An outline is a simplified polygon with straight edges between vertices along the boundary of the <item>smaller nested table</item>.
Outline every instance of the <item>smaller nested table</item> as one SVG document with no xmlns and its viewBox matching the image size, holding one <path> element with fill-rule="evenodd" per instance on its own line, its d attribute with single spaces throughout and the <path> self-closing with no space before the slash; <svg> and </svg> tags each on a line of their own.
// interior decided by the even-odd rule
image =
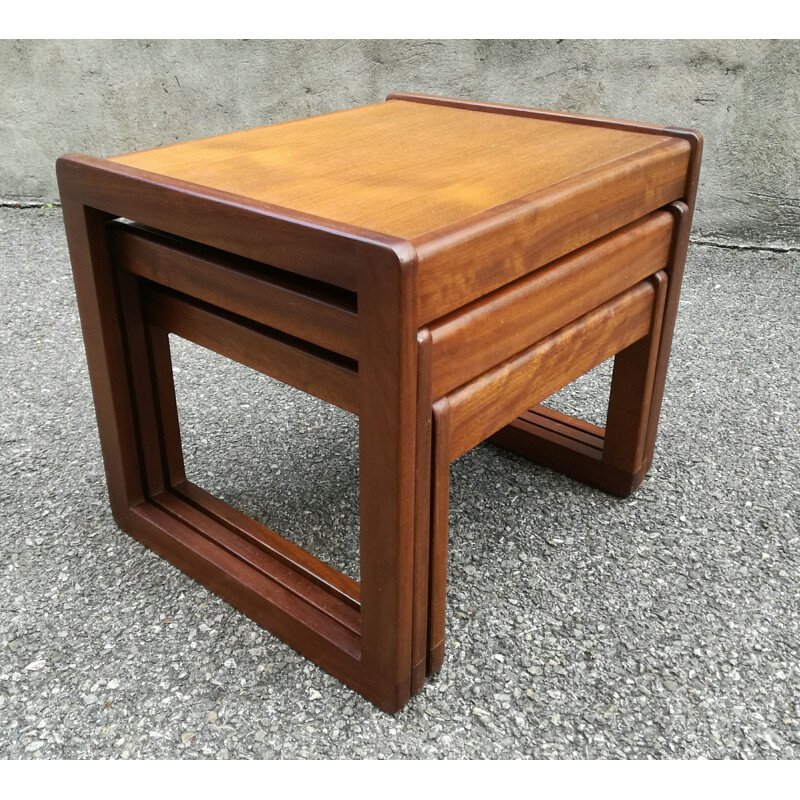
<svg viewBox="0 0 800 800">
<path fill-rule="evenodd" d="M 640 483 L 651 462 L 699 170 L 701 137 L 690 131 L 544 111 L 414 95 L 390 95 L 385 103 L 104 159 L 71 154 L 58 160 L 58 176 L 112 508 L 119 526 L 388 712 L 400 708 L 443 661 L 450 462 L 486 439 L 615 494 L 625 495 Z M 194 485 L 185 476 L 167 334 L 174 333 L 359 415 L 361 582 L 355 582 Z M 536 405 L 610 356 L 616 355 L 605 430 Z"/>
</svg>

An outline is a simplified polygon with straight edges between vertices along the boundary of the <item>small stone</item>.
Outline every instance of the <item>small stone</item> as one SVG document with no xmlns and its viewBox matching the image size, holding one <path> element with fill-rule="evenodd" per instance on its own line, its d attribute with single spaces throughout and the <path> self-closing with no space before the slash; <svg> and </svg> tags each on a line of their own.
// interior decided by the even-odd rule
<svg viewBox="0 0 800 800">
<path fill-rule="evenodd" d="M 27 665 L 24 669 L 27 671 L 37 671 L 41 669 L 46 666 L 46 660 L 37 660 Z"/>
<path fill-rule="evenodd" d="M 314 701 L 322 698 L 322 694 L 316 690 L 311 690 L 309 697 L 310 700 Z"/>
<path fill-rule="evenodd" d="M 215 722 L 218 718 L 218 714 L 212 711 L 207 714 L 207 721 L 210 722 Z"/>
<path fill-rule="evenodd" d="M 499 654 L 494 654 L 493 658 L 499 662 L 503 663 L 505 659 L 503 655 L 498 653 Z"/>
<path fill-rule="evenodd" d="M 41 749 L 45 744 L 45 742 L 40 740 L 35 740 L 26 746 L 25 751 L 28 752 L 35 752 Z"/>
<path fill-rule="evenodd" d="M 83 701 L 87 706 L 94 704 L 98 702 L 98 697 L 94 694 L 90 694 L 83 697 Z"/>
<path fill-rule="evenodd" d="M 186 744 L 192 741 L 195 737 L 197 733 L 191 732 L 187 732 L 182 734 L 181 738 L 183 743 Z"/>
<path fill-rule="evenodd" d="M 107 688 L 113 690 L 118 688 L 119 686 L 119 682 L 117 679 L 113 679 L 107 684 Z"/>
<path fill-rule="evenodd" d="M 665 689 L 669 691 L 675 691 L 678 689 L 678 685 L 675 681 L 670 679 L 666 679 L 663 683 Z"/>
</svg>

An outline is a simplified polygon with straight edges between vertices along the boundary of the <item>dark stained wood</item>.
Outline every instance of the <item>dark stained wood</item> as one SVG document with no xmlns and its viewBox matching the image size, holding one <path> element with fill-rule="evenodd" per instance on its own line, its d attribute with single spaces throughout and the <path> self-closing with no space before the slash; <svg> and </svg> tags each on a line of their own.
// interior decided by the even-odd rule
<svg viewBox="0 0 800 800">
<path fill-rule="evenodd" d="M 161 443 L 165 486 L 172 487 L 184 483 L 186 479 L 182 448 L 168 333 L 150 324 L 147 331 L 149 346 L 148 356 L 152 373 L 153 387 L 157 397 L 158 421 Z"/>
<path fill-rule="evenodd" d="M 115 248 L 115 258 L 120 268 L 180 292 L 353 359 L 357 359 L 358 321 L 355 305 L 355 296 L 338 290 L 323 294 L 325 285 L 305 280 L 300 283 L 292 282 L 265 265 L 160 235 L 154 232 L 129 225 L 116 224 L 110 231 Z"/>
<path fill-rule="evenodd" d="M 415 538 L 412 628 L 412 657 L 411 690 L 412 694 L 422 688 L 427 672 L 430 541 L 431 521 L 432 467 L 432 384 L 431 361 L 431 334 L 426 328 L 417 333 L 417 429 L 415 479 Z"/>
<path fill-rule="evenodd" d="M 324 220 L 257 201 L 153 174 L 107 160 L 72 153 L 57 160 L 57 168 L 62 204 L 76 194 L 87 207 L 104 209 L 111 216 L 120 217 L 245 258 L 283 269 L 353 291 L 356 287 L 356 266 L 374 244 L 390 245 L 402 248 L 408 246 L 403 240 Z"/>
<path fill-rule="evenodd" d="M 450 461 L 485 438 L 614 493 L 625 494 L 639 483 L 651 463 L 698 177 L 702 138 L 692 131 L 538 110 L 423 96 L 391 95 L 387 103 L 105 159 L 72 154 L 58 160 L 57 170 L 114 520 L 126 531 L 386 711 L 397 711 L 444 662 Z M 169 349 L 172 332 L 360 415 L 361 581 L 360 585 L 186 480 Z M 617 356 L 606 430 L 534 404 L 615 352 Z"/>
<path fill-rule="evenodd" d="M 331 618 L 215 542 L 160 508 L 156 502 L 146 502 L 132 509 L 128 532 L 137 539 L 202 584 L 330 672 L 375 702 L 379 700 L 360 664 L 358 637 L 344 626 L 334 622 Z"/>
<path fill-rule="evenodd" d="M 173 333 L 277 379 L 353 413 L 358 413 L 359 393 L 359 376 L 356 368 L 343 359 L 337 364 L 332 354 L 290 338 L 281 340 L 278 333 L 181 295 L 148 287 L 146 292 L 147 304 L 145 312 L 149 321 L 166 331 Z"/>
<path fill-rule="evenodd" d="M 573 425 L 556 420 L 549 414 L 551 410 L 539 405 L 525 412 L 510 424 L 499 431 L 486 441 L 519 452 L 514 446 L 515 442 L 535 438 L 537 446 L 557 445 L 568 450 L 571 456 L 580 456 L 581 460 L 588 459 L 601 462 L 604 442 L 604 429 L 600 429 L 600 436 L 586 435 L 579 425 L 583 420 L 573 418 Z M 524 451 L 520 453 L 531 458 L 528 452 Z"/>
<path fill-rule="evenodd" d="M 181 523 L 193 529 L 269 579 L 273 585 L 289 592 L 318 611 L 324 614 L 356 636 L 360 635 L 360 623 L 358 609 L 344 599 L 327 590 L 325 586 L 294 568 L 294 564 L 276 556 L 265 540 L 276 537 L 271 531 L 261 536 L 249 535 L 252 525 L 245 529 L 238 526 L 231 526 L 212 518 L 204 509 L 186 501 L 179 493 L 163 492 L 152 495 L 153 504 L 173 517 Z M 354 654 L 357 650 L 357 645 L 353 643 L 351 650 Z"/>
<path fill-rule="evenodd" d="M 118 272 L 118 289 L 123 312 L 123 320 L 132 394 L 132 411 L 137 430 L 137 439 L 145 496 L 163 493 L 169 482 L 163 441 L 160 430 L 160 413 L 161 407 L 154 382 L 154 372 L 152 368 L 153 352 L 149 327 L 143 317 L 140 281 L 133 276 Z"/>
<path fill-rule="evenodd" d="M 448 398 L 444 396 L 433 404 L 433 425 L 432 492 L 430 558 L 429 619 L 427 673 L 432 674 L 441 668 L 444 657 L 449 521 L 449 508 L 451 449 L 450 404 Z"/>
<path fill-rule="evenodd" d="M 200 510 L 213 521 L 234 531 L 243 539 L 253 542 L 275 559 L 288 566 L 311 582 L 323 587 L 334 597 L 356 610 L 360 609 L 360 586 L 357 582 L 326 564 L 265 526 L 258 523 L 189 481 L 184 482 L 173 487 L 171 492 L 184 502 Z"/>
<path fill-rule="evenodd" d="M 461 455 L 514 419 L 533 403 L 539 402 L 584 373 L 645 335 L 649 330 L 655 292 L 650 282 L 642 282 L 547 337 L 540 342 L 448 395 L 451 461 Z"/>
<path fill-rule="evenodd" d="M 645 134 L 664 135 L 670 128 L 656 124 L 631 121 L 543 109 L 430 95 L 419 93 L 393 92 L 386 96 L 387 101 L 393 100 L 426 104 L 507 116 L 542 119 L 574 125 L 583 125 L 593 127 L 608 128 Z"/>
<path fill-rule="evenodd" d="M 490 443 L 520 455 L 615 496 L 626 497 L 643 479 L 645 472 L 635 474 L 610 467 L 602 462 L 602 449 L 583 442 L 567 434 L 546 415 L 532 411 L 522 415 L 489 438 Z M 584 422 L 576 419 L 576 423 Z"/>
<path fill-rule="evenodd" d="M 649 334 L 615 355 L 604 439 L 603 460 L 607 465 L 635 474 L 642 465 L 650 416 L 650 409 L 656 365 L 656 356 L 659 348 L 665 297 L 668 281 L 665 273 L 661 271 L 649 279 L 656 291 Z"/>
<path fill-rule="evenodd" d="M 676 227 L 670 259 L 666 270 L 668 282 L 660 340 L 656 360 L 653 391 L 650 409 L 650 416 L 644 450 L 644 472 L 649 469 L 653 456 L 669 359 L 683 276 L 691 226 L 691 212 L 685 203 L 677 202 L 670 205 L 669 209 L 676 219 Z"/>
<path fill-rule="evenodd" d="M 522 414 L 520 418 L 558 433 L 590 448 L 602 451 L 605 434 L 605 429 L 587 421 L 579 419 L 551 408 L 541 405 L 537 405 Z"/>
<path fill-rule="evenodd" d="M 125 530 L 131 507 L 143 501 L 145 493 L 136 432 L 132 416 L 132 394 L 127 367 L 127 358 L 115 277 L 111 265 L 105 230 L 108 215 L 93 208 L 88 208 L 67 193 L 62 185 L 62 207 L 84 340 L 112 512 L 118 525 Z"/>
</svg>

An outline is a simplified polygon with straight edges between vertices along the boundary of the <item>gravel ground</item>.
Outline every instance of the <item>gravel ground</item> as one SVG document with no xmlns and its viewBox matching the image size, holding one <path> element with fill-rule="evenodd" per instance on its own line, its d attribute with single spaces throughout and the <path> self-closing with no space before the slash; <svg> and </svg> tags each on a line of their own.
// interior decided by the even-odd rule
<svg viewBox="0 0 800 800">
<path fill-rule="evenodd" d="M 484 444 L 457 461 L 453 468 L 448 650 L 442 671 L 396 716 L 387 716 L 117 529 L 109 511 L 60 211 L 0 209 L 0 293 L 2 358 L 0 588 L 0 754 L 6 758 L 800 758 L 800 552 L 798 468 L 798 255 L 693 245 L 678 324 L 655 464 L 645 482 L 629 500 L 614 499 Z M 185 343 L 175 342 L 174 354 L 189 473 L 197 482 L 357 577 L 357 462 L 354 418 Z M 553 400 L 600 422 L 609 369 L 601 367 Z M 327 536 L 331 518 L 345 533 L 335 540 Z"/>
</svg>

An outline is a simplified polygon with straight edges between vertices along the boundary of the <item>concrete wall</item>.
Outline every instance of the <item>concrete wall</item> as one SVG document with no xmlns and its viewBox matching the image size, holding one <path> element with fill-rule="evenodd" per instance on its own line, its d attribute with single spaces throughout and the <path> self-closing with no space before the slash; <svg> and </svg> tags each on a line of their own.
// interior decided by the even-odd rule
<svg viewBox="0 0 800 800">
<path fill-rule="evenodd" d="M 800 243 L 800 47 L 798 41 L 477 41 L 24 41 L 0 40 L 0 201 L 50 203 L 58 198 L 52 162 L 63 152 L 81 152 L 104 156 L 382 100 L 389 91 L 412 91 L 580 112 L 695 128 L 703 133 L 706 142 L 694 239 L 749 246 L 792 247 Z"/>
</svg>

